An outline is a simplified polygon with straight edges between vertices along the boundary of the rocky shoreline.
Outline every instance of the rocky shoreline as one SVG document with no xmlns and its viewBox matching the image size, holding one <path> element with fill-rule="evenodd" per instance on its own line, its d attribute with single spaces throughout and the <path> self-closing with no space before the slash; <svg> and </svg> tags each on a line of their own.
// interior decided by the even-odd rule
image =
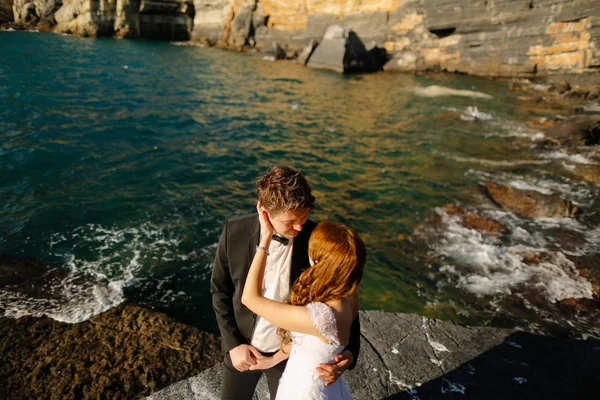
<svg viewBox="0 0 600 400">
<path fill-rule="evenodd" d="M 150 394 L 180 380 L 196 374 L 220 362 L 220 338 L 175 321 L 163 314 L 129 304 L 123 304 L 104 313 L 97 315 L 82 323 L 70 324 L 59 322 L 46 317 L 24 317 L 18 318 L 0 317 L 0 351 L 2 358 L 0 365 L 0 399 L 45 399 L 56 398 L 89 399 L 93 398 L 136 399 Z"/>
<path fill-rule="evenodd" d="M 308 64 L 307 49 L 311 54 L 322 40 L 327 25 L 350 26 L 361 38 L 365 52 L 378 46 L 390 55 L 384 70 L 411 72 L 447 71 L 492 76 L 525 76 L 530 79 L 507 79 L 507 88 L 518 94 L 522 107 L 520 112 L 531 128 L 543 133 L 543 139 L 535 142 L 530 151 L 553 149 L 571 157 L 591 155 L 594 163 L 578 164 L 567 172 L 573 179 L 600 186 L 600 75 L 597 68 L 600 64 L 600 8 L 594 1 L 570 1 L 555 9 L 546 20 L 542 18 L 553 2 L 496 2 L 494 11 L 460 6 L 457 12 L 450 1 L 422 1 L 392 2 L 385 8 L 342 12 L 336 2 L 329 14 L 318 8 L 299 13 L 303 25 L 296 27 L 291 2 L 247 1 L 89 1 L 57 1 L 0 0 L 0 27 L 16 29 L 34 29 L 90 36 L 183 40 L 251 52 L 274 59 L 293 59 Z M 138 398 L 159 391 L 149 398 L 216 398 L 219 385 L 219 354 L 219 338 L 174 321 L 160 313 L 125 303 L 80 324 L 66 324 L 44 317 L 0 318 L 0 362 L 1 399 L 52 398 L 57 393 L 70 398 Z M 358 369 L 347 375 L 355 398 L 438 398 L 448 396 L 473 398 L 544 397 L 586 398 L 596 391 L 595 381 L 600 371 L 597 342 L 568 340 L 510 330 L 466 327 L 416 316 L 363 311 L 363 349 Z M 553 217 L 578 218 L 599 223 L 597 210 L 582 210 L 567 200 L 489 181 L 481 182 L 480 191 L 497 207 L 531 219 Z M 600 266 L 597 260 L 573 258 L 577 274 L 591 284 L 591 298 L 564 298 L 558 306 L 592 320 L 600 317 Z M 508 231 L 500 222 L 450 203 L 442 211 L 483 235 L 502 236 Z M 557 255 L 549 252 L 522 255 L 529 265 L 536 265 Z M 344 29 L 332 33 L 330 39 L 345 47 L 351 31 Z M 467 116 L 456 112 L 452 118 L 472 118 L 473 123 L 486 116 L 471 109 Z M 14 285 L 20 278 L 11 276 L 0 285 Z M 439 230 L 443 220 L 428 222 Z M 266 398 L 265 385 L 257 398 Z M 520 6 L 509 11 L 512 3 Z"/>
<path fill-rule="evenodd" d="M 302 59 L 307 47 L 312 51 L 322 45 L 327 48 L 325 52 L 336 57 L 352 57 L 347 66 L 350 71 L 355 71 L 364 57 L 368 59 L 386 56 L 384 69 L 405 72 L 445 71 L 487 76 L 541 76 L 565 73 L 595 73 L 600 65 L 600 6 L 594 0 L 571 0 L 558 2 L 554 0 L 503 0 L 480 2 L 437 0 L 379 0 L 371 2 L 345 2 L 334 0 L 317 0 L 306 2 L 283 0 L 49 0 L 1 0 L 0 5 L 0 27 L 14 29 L 37 29 L 90 37 L 114 37 L 171 40 L 188 40 L 210 46 L 216 46 L 244 51 L 270 52 L 273 57 Z M 333 39 L 352 47 L 357 37 L 366 45 L 339 54 L 324 42 Z M 345 33 L 334 37 L 327 37 L 327 29 L 337 25 Z"/>
<path fill-rule="evenodd" d="M 0 398 L 4 399 L 97 398 L 134 399 L 142 397 L 213 366 L 221 361 L 219 337 L 178 322 L 162 313 L 128 303 L 123 303 L 103 313 L 95 315 L 83 322 L 71 324 L 57 321 L 47 317 L 23 316 L 19 318 L 0 316 Z M 54 269 L 37 262 L 0 256 L 0 287 L 3 296 L 13 292 L 48 300 L 53 294 L 50 283 L 65 277 L 66 272 L 59 268 Z M 5 311 L 0 306 L 0 315 Z"/>
</svg>

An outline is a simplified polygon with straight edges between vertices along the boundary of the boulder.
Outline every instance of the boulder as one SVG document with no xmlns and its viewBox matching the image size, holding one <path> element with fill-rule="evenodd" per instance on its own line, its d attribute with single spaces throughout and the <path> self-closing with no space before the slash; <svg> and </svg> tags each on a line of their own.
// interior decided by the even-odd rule
<svg viewBox="0 0 600 400">
<path fill-rule="evenodd" d="M 577 176 L 585 181 L 595 184 L 600 186 L 600 165 L 596 164 L 576 164 L 572 172 Z"/>
<path fill-rule="evenodd" d="M 350 29 L 344 28 L 338 25 L 334 25 L 328 27 L 323 38 L 310 57 L 306 65 L 313 68 L 328 69 L 342 73 L 370 72 L 382 70 L 387 58 L 386 50 L 376 47 L 368 51 L 363 43 L 356 33 Z"/>
<path fill-rule="evenodd" d="M 487 180 L 483 185 L 485 193 L 489 196 L 492 201 L 503 208 L 510 210 L 522 217 L 529 218 L 552 217 L 569 217 L 574 215 L 580 211 L 576 205 L 569 201 L 561 199 L 554 195 L 547 195 L 531 190 L 523 190 L 495 183 Z"/>
<path fill-rule="evenodd" d="M 578 115 L 556 124 L 545 132 L 545 136 L 550 140 L 555 141 L 563 146 L 588 146 L 600 143 L 600 115 L 596 114 L 591 114 L 587 115 Z"/>
<path fill-rule="evenodd" d="M 571 86 L 568 82 L 563 80 L 551 86 L 550 91 L 555 91 L 561 94 L 565 93 L 571 90 Z"/>
<path fill-rule="evenodd" d="M 285 51 L 284 51 L 274 40 L 266 53 L 273 57 L 276 60 L 282 60 L 287 58 Z"/>
<path fill-rule="evenodd" d="M 501 235 L 508 230 L 505 226 L 498 222 L 493 220 L 464 210 L 453 204 L 448 204 L 443 207 L 443 210 L 449 215 L 458 216 L 461 220 L 461 224 L 468 229 L 474 229 L 486 234 L 497 236 Z"/>
</svg>

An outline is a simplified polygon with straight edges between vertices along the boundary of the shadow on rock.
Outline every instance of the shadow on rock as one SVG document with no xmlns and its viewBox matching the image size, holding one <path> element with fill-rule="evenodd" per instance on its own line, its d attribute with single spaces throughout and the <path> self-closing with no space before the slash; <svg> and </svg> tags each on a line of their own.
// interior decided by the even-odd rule
<svg viewBox="0 0 600 400">
<path fill-rule="evenodd" d="M 507 337 L 505 341 L 454 369 L 446 372 L 440 377 L 408 390 L 384 398 L 387 399 L 447 399 L 460 398 L 503 399 L 515 398 L 524 399 L 542 399 L 555 398 L 578 399 L 594 397 L 593 393 L 597 392 L 597 378 L 600 371 L 600 342 L 595 340 L 567 340 L 521 332 L 516 332 Z"/>
</svg>

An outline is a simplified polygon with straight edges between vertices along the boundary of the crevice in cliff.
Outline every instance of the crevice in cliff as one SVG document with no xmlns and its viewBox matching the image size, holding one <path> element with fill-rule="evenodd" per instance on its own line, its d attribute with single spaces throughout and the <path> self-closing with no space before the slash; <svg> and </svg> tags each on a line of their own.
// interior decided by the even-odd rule
<svg viewBox="0 0 600 400">
<path fill-rule="evenodd" d="M 433 29 L 429 29 L 429 32 L 435 35 L 439 38 L 443 38 L 447 37 L 451 35 L 456 32 L 456 27 L 448 27 L 450 28 Z"/>
<path fill-rule="evenodd" d="M 582 17 L 570 19 L 563 20 L 557 21 L 560 23 L 576 23 L 581 21 L 589 17 L 587 16 L 582 16 Z"/>
</svg>

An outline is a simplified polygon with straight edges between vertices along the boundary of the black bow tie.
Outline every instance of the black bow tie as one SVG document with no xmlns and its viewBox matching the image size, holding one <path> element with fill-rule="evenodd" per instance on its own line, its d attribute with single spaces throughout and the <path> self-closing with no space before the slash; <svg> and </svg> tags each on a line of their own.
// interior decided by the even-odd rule
<svg viewBox="0 0 600 400">
<path fill-rule="evenodd" d="M 271 239 L 279 242 L 284 245 L 288 245 L 290 239 L 282 237 L 274 234 Z"/>
</svg>

